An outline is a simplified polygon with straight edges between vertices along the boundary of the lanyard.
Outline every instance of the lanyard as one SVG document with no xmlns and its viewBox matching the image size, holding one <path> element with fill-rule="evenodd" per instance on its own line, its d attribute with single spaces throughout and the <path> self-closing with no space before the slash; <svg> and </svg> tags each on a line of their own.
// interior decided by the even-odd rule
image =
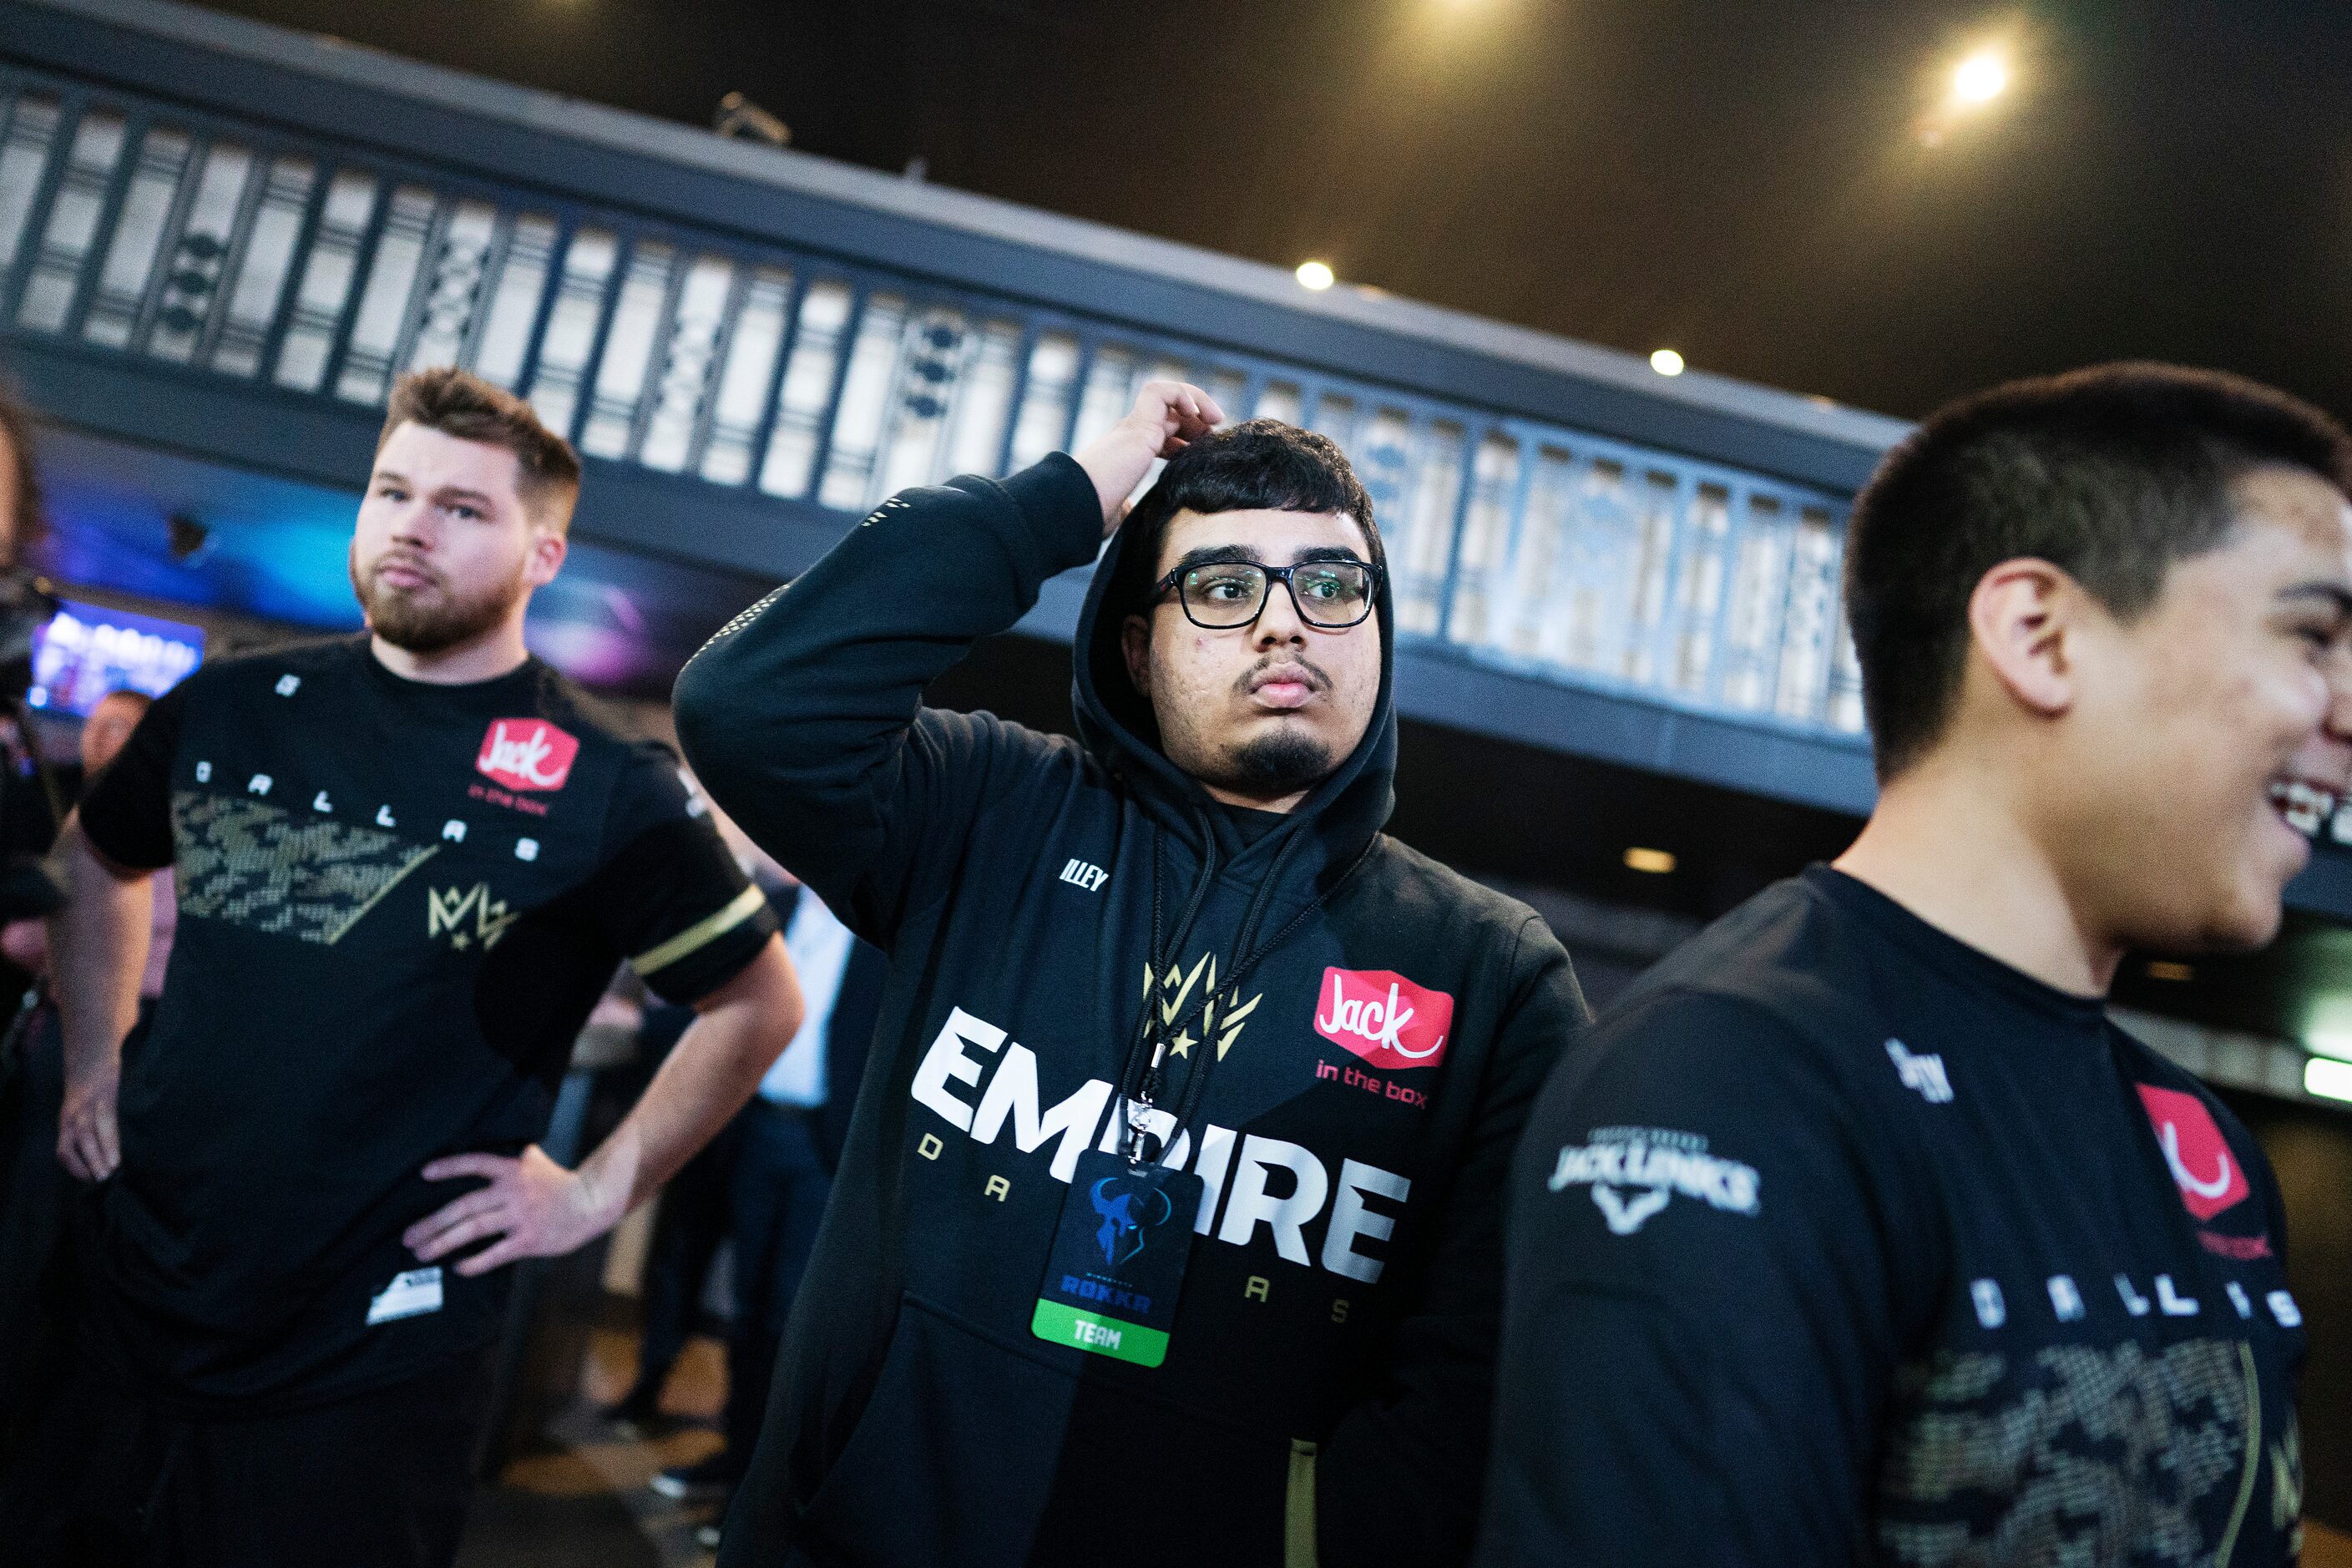
<svg viewBox="0 0 2352 1568">
<path fill-rule="evenodd" d="M 1162 852 L 1155 836 L 1152 869 L 1151 967 L 1134 1037 L 1118 1085 L 1119 1147 L 1131 1166 L 1146 1163 L 1148 1131 L 1131 1111 L 1156 1110 L 1162 1092 L 1171 1032 L 1186 1032 L 1222 1000 L 1230 1005 L 1255 969 L 1318 912 L 1370 857 L 1375 836 L 1345 870 L 1261 945 L 1252 942 L 1290 854 L 1305 839 L 1304 832 L 1293 832 L 1280 847 L 1252 896 L 1235 941 L 1236 960 L 1230 971 L 1178 1019 L 1166 1016 L 1158 997 L 1163 973 L 1181 962 L 1181 952 L 1220 869 L 1213 826 L 1203 813 L 1201 820 L 1207 849 L 1202 875 L 1188 899 L 1173 941 L 1162 947 Z M 1214 1058 L 1203 1031 L 1202 1054 L 1192 1060 L 1164 1148 L 1190 1124 L 1201 1103 Z"/>
</svg>

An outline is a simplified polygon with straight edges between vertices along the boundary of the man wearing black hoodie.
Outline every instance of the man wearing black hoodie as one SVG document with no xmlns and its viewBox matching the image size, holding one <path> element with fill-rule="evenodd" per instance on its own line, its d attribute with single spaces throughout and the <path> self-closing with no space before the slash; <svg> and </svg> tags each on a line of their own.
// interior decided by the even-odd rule
<svg viewBox="0 0 2352 1568">
<path fill-rule="evenodd" d="M 1215 432 L 1223 412 L 1197 387 L 1152 382 L 1126 419 L 1076 458 L 1057 455 L 1002 482 L 970 477 L 889 500 L 803 576 L 721 632 L 680 677 L 679 732 L 706 785 L 753 836 L 892 960 L 888 988 L 833 1201 L 781 1359 L 767 1426 L 727 1523 L 723 1565 L 1445 1563 L 1466 1555 L 1482 1476 L 1499 1297 L 1500 1200 L 1508 1154 L 1536 1084 L 1586 1016 L 1567 956 L 1537 916 L 1383 837 L 1394 757 L 1391 601 L 1368 497 L 1330 442 L 1270 421 Z M 1088 563 L 1111 530 L 1080 618 L 1074 679 L 1080 742 L 919 704 L 925 684 L 1030 609 L 1046 578 Z M 1121 505 L 1160 456 L 1170 464 L 1122 529 Z"/>
</svg>

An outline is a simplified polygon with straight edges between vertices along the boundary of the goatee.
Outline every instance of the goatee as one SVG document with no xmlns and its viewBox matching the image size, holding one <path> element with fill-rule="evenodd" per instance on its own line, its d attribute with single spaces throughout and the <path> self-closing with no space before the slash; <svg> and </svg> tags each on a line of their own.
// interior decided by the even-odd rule
<svg viewBox="0 0 2352 1568">
<path fill-rule="evenodd" d="M 354 563 L 351 574 L 353 590 L 366 614 L 370 631 L 393 646 L 421 656 L 436 655 L 493 632 L 507 617 L 517 597 L 523 592 L 523 573 L 520 563 L 510 581 L 472 596 L 459 594 L 436 573 L 432 585 L 419 591 L 404 591 L 383 586 L 373 569 L 363 579 Z"/>
<path fill-rule="evenodd" d="M 1252 739 L 1234 754 L 1225 786 L 1259 799 L 1275 799 L 1301 793 L 1326 778 L 1336 765 L 1328 748 L 1310 735 L 1286 730 Z"/>
</svg>

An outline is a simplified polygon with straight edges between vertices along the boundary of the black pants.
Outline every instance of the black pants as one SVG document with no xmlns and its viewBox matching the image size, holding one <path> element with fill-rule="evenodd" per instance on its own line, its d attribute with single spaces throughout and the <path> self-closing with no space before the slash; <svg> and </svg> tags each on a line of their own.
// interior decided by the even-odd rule
<svg viewBox="0 0 2352 1568">
<path fill-rule="evenodd" d="M 754 1098 L 736 1120 L 741 1133 L 735 1153 L 731 1233 L 736 1247 L 736 1302 L 729 1350 L 729 1387 L 725 1415 L 728 1451 L 737 1468 L 748 1464 L 761 1425 L 784 1327 L 816 1237 L 833 1181 L 816 1143 L 812 1115 Z"/>
<path fill-rule="evenodd" d="M 472 1356 L 424 1377 L 289 1414 L 235 1418 L 193 1417 L 169 1412 L 93 1371 L 75 1371 L 52 1405 L 33 1446 L 0 1484 L 0 1559 L 15 1568 L 447 1568 L 457 1552 L 472 1484 L 468 1463 L 488 1405 L 487 1362 Z"/>
<path fill-rule="evenodd" d="M 666 1184 L 657 1205 L 642 1280 L 642 1335 L 637 1382 L 641 1387 L 658 1387 L 678 1357 L 692 1329 L 716 1254 L 729 1229 L 732 1175 L 742 1119 L 739 1114 Z"/>
<path fill-rule="evenodd" d="M 64 1225 L 71 1183 L 56 1155 L 64 1085 L 62 1053 L 55 1009 L 45 1004 L 24 1018 L 12 1044 L 0 1044 L 12 1057 L 0 1069 L 0 1472 L 4 1474 L 15 1450 L 28 1437 L 28 1415 L 47 1405 L 47 1390 L 56 1382 L 70 1315 L 70 1285 Z"/>
</svg>

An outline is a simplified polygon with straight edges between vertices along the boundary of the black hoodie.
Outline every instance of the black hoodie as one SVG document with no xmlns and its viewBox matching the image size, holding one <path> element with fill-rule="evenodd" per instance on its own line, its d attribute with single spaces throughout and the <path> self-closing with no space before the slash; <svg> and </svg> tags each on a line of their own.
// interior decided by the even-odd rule
<svg viewBox="0 0 2352 1568">
<path fill-rule="evenodd" d="M 1384 837 L 1396 743 L 1386 595 L 1380 707 L 1362 743 L 1278 828 L 1252 838 L 1152 745 L 1150 715 L 1126 679 L 1109 594 L 1124 535 L 1103 553 L 1080 625 L 1074 694 L 1083 743 L 919 704 L 925 684 L 1030 609 L 1046 579 L 1096 557 L 1100 506 L 1086 472 L 1060 455 L 1001 482 L 970 477 L 889 500 L 804 575 L 723 629 L 680 676 L 676 700 L 681 740 L 712 797 L 891 961 L 888 989 L 833 1199 L 781 1358 L 770 1416 L 727 1525 L 721 1564 L 1157 1565 L 1444 1563 L 1467 1556 L 1483 1472 L 1499 1305 L 1503 1183 L 1532 1094 L 1587 1015 L 1567 956 L 1538 916 Z M 1180 1024 L 1167 1105 L 1202 1070 L 1205 1094 L 1168 1154 L 1207 1184 L 1164 1363 L 1150 1368 L 1044 1342 L 1031 1331 L 1048 1256 L 1079 1153 L 1108 1147 L 1147 989 Z"/>
</svg>

